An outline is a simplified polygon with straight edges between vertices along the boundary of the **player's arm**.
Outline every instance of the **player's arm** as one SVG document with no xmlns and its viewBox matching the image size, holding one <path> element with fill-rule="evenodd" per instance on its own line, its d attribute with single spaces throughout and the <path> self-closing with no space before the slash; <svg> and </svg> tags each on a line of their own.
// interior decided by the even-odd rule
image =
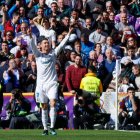
<svg viewBox="0 0 140 140">
<path fill-rule="evenodd" d="M 69 28 L 69 32 L 68 33 L 58 46 L 58 47 L 55 48 L 55 54 L 58 55 L 59 53 L 63 48 L 67 42 L 71 33 L 72 33 L 73 29 L 74 28 Z"/>
<path fill-rule="evenodd" d="M 41 51 L 40 53 L 35 44 L 35 42 L 34 38 L 31 39 L 31 43 L 33 54 L 37 57 L 39 57 L 41 55 Z"/>
</svg>

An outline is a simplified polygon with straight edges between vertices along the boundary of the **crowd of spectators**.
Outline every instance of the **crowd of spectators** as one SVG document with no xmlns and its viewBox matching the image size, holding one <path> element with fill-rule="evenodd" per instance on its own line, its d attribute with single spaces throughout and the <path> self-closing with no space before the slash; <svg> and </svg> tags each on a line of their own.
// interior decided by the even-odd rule
<svg viewBox="0 0 140 140">
<path fill-rule="evenodd" d="M 0 90 L 4 90 L 1 92 L 11 92 L 13 89 L 18 88 L 25 92 L 35 92 L 37 72 L 35 58 L 32 52 L 32 46 L 31 41 L 33 37 L 38 50 L 41 51 L 40 43 L 41 36 L 45 36 L 49 41 L 50 45 L 54 50 L 62 41 L 66 42 L 63 48 L 57 59 L 57 62 L 55 68 L 57 72 L 59 81 L 58 81 L 61 86 L 61 91 L 68 91 L 73 93 L 80 88 L 80 82 L 87 72 L 87 68 L 90 66 L 94 66 L 97 70 L 96 75 L 100 79 L 103 86 L 103 91 L 115 91 L 116 60 L 119 59 L 121 63 L 119 81 L 119 92 L 126 92 L 128 87 L 134 87 L 136 91 L 140 91 L 140 40 L 140 0 L 1 0 L 0 3 Z M 66 40 L 66 35 L 68 34 L 70 26 L 74 29 L 69 38 Z"/>
</svg>

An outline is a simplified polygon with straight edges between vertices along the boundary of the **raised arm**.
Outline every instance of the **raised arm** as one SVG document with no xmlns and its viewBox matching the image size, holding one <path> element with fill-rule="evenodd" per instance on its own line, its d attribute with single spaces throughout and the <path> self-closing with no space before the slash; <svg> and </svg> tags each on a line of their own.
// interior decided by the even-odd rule
<svg viewBox="0 0 140 140">
<path fill-rule="evenodd" d="M 33 54 L 36 56 L 34 57 L 38 57 L 42 54 L 41 53 L 37 48 L 35 44 L 35 42 L 34 38 L 31 39 L 31 43 Z"/>
<path fill-rule="evenodd" d="M 4 25 L 6 22 L 6 13 L 7 11 L 5 7 L 2 7 L 3 16 L 2 19 L 2 23 L 0 24 Z"/>
<path fill-rule="evenodd" d="M 55 48 L 55 54 L 58 55 L 63 48 L 67 42 L 71 33 L 72 33 L 73 29 L 74 28 L 69 28 L 69 32 L 68 33 L 58 46 Z"/>
</svg>

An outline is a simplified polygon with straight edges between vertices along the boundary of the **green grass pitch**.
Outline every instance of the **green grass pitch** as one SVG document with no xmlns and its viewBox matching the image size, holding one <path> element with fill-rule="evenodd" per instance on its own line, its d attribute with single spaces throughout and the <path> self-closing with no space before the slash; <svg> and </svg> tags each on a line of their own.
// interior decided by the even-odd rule
<svg viewBox="0 0 140 140">
<path fill-rule="evenodd" d="M 57 131 L 57 135 L 55 136 L 48 135 L 48 136 L 41 136 L 42 130 L 0 130 L 0 140 L 140 140 L 140 131 L 138 132 L 123 131 L 107 130 L 59 130 Z"/>
</svg>

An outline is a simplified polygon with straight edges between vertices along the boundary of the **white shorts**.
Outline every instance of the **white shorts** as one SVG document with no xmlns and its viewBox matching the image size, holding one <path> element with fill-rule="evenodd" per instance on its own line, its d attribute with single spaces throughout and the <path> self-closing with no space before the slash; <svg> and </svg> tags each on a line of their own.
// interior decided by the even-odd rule
<svg viewBox="0 0 140 140">
<path fill-rule="evenodd" d="M 48 83 L 50 84 L 47 83 L 37 84 L 35 94 L 36 102 L 43 103 L 48 103 L 48 100 L 53 99 L 57 99 L 58 97 L 58 83 L 56 82 L 52 82 L 54 83 Z"/>
</svg>

